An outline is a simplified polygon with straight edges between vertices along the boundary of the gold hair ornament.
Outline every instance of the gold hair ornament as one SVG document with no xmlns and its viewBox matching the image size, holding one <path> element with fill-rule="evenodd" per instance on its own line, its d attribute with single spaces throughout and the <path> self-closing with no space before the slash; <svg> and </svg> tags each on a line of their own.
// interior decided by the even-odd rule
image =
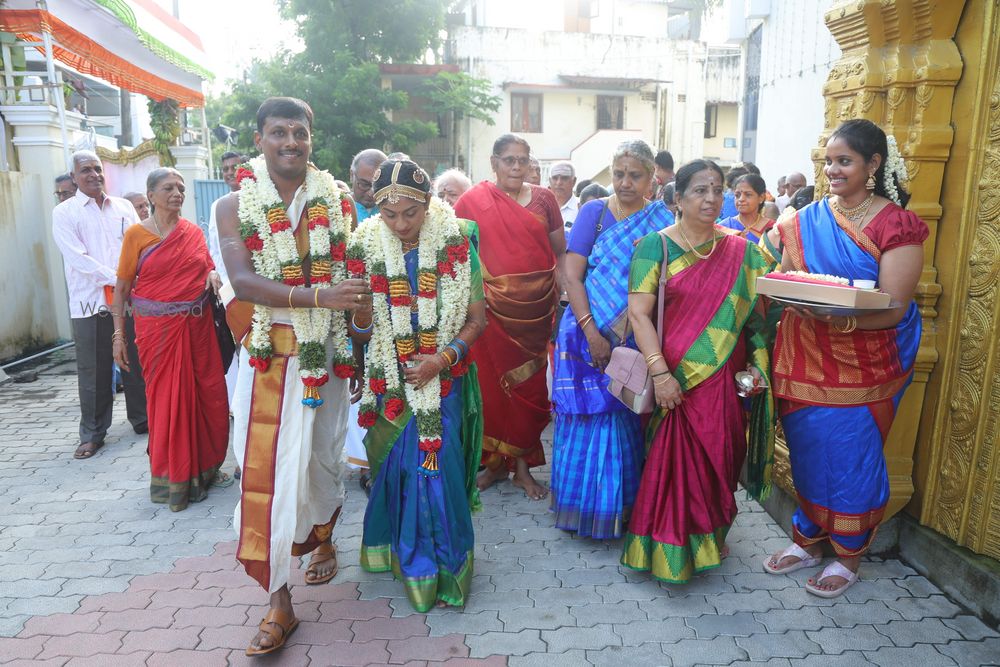
<svg viewBox="0 0 1000 667">
<path fill-rule="evenodd" d="M 416 188 L 406 185 L 398 183 L 399 174 L 403 163 L 398 162 L 394 165 L 389 184 L 375 192 L 374 197 L 376 204 L 381 204 L 387 200 L 392 204 L 398 203 L 400 197 L 407 197 L 422 203 L 427 203 L 428 193 Z"/>
</svg>

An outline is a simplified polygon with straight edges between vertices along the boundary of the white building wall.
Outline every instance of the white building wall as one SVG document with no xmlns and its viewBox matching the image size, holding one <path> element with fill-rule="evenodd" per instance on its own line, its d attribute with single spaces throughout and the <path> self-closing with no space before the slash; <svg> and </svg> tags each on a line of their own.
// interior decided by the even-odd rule
<svg viewBox="0 0 1000 667">
<path fill-rule="evenodd" d="M 59 338 L 58 315 L 53 307 L 54 291 L 64 291 L 62 284 L 53 284 L 53 276 L 49 269 L 51 248 L 48 240 L 51 236 L 48 211 L 56 205 L 50 194 L 53 185 L 36 174 L 13 171 L 0 173 L 0 299 L 3 316 L 0 320 L 0 360 L 15 356 L 27 349 L 41 346 Z"/>
<path fill-rule="evenodd" d="M 646 0 L 600 0 L 599 5 L 599 14 L 591 20 L 591 31 L 597 33 L 606 33 L 620 35 L 633 35 L 660 38 L 666 37 L 667 31 L 668 8 L 665 3 L 657 3 Z"/>
<path fill-rule="evenodd" d="M 772 0 L 770 11 L 763 24 L 761 64 L 761 84 L 755 161 L 770 188 L 775 188 L 779 177 L 795 171 L 805 174 L 810 185 L 814 183 L 814 172 L 810 157 L 824 125 L 824 102 L 822 88 L 833 65 L 842 53 L 825 25 L 823 18 L 833 0 Z"/>
<path fill-rule="evenodd" d="M 490 177 L 489 157 L 496 137 L 511 130 L 510 96 L 512 92 L 533 92 L 543 95 L 543 133 L 525 135 L 537 157 L 543 162 L 569 158 L 571 151 L 596 133 L 596 95 L 603 94 L 625 96 L 624 130 L 633 130 L 653 144 L 654 149 L 668 148 L 679 161 L 701 156 L 704 127 L 706 48 L 705 44 L 631 36 L 584 33 L 542 32 L 502 28 L 480 28 L 468 26 L 452 29 L 450 51 L 453 61 L 472 75 L 490 80 L 503 101 L 493 126 L 475 120 L 462 125 L 459 144 L 466 169 L 475 181 Z M 621 84 L 629 80 L 650 80 L 641 88 L 647 99 L 643 99 L 639 90 L 623 88 Z M 591 77 L 586 87 L 570 83 L 565 77 Z M 604 89 L 599 79 L 611 80 Z M 585 173 L 592 165 L 581 165 Z"/>
<path fill-rule="evenodd" d="M 548 31 L 564 31 L 566 24 L 566 4 L 564 0 L 473 0 L 466 6 L 466 17 L 470 22 L 475 15 L 476 26 L 520 29 L 537 32 Z M 667 36 L 668 7 L 665 2 L 651 2 L 647 0 L 596 0 L 596 14 L 590 21 L 590 33 L 639 36 L 662 38 Z"/>
</svg>

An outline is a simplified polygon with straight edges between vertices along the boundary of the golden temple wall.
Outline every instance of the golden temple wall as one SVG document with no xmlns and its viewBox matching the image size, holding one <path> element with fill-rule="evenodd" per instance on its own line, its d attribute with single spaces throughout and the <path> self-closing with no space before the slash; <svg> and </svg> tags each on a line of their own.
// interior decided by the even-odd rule
<svg viewBox="0 0 1000 667">
<path fill-rule="evenodd" d="M 919 431 L 917 466 L 918 501 L 910 508 L 922 523 L 980 554 L 1000 559 L 1000 453 L 996 444 L 1000 414 L 1000 216 L 1000 7 L 996 1 L 968 0 L 955 39 L 966 68 L 956 92 L 951 121 L 955 129 L 954 148 L 945 168 L 942 198 L 945 224 L 939 230 L 935 261 L 944 291 L 938 306 L 937 345 L 941 360 L 929 384 Z"/>
</svg>

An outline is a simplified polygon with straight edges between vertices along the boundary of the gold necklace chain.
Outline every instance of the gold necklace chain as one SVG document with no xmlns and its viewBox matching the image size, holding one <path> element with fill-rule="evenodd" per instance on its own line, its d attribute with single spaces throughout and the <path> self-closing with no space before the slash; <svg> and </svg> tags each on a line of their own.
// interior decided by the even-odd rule
<svg viewBox="0 0 1000 667">
<path fill-rule="evenodd" d="M 611 197 L 613 201 L 614 209 L 614 214 L 616 219 L 620 220 L 623 218 L 620 206 L 620 203 L 616 194 Z"/>
<path fill-rule="evenodd" d="M 874 193 L 869 193 L 865 199 L 856 206 L 849 208 L 843 206 L 840 196 L 835 196 L 831 201 L 832 206 L 842 215 L 853 223 L 861 213 L 861 219 L 863 220 L 874 200 Z"/>
<path fill-rule="evenodd" d="M 625 215 L 623 214 L 617 194 L 613 194 L 608 200 L 612 200 L 613 209 L 613 213 L 618 220 L 624 219 Z M 627 215 L 631 215 L 637 212 L 646 206 L 649 200 L 643 199 L 643 206 Z"/>
<path fill-rule="evenodd" d="M 744 228 L 738 235 L 745 238 L 749 232 L 752 232 L 759 235 L 764 225 L 758 230 L 758 225 L 764 218 L 763 214 L 759 212 L 757 217 L 752 224 L 748 226 L 744 224 Z M 742 220 L 740 220 L 740 224 L 743 225 Z"/>
<path fill-rule="evenodd" d="M 153 222 L 156 229 L 157 234 L 160 236 L 161 240 L 166 237 L 165 236 L 161 231 L 160 229 L 155 215 L 151 215 L 150 217 Z"/>
<path fill-rule="evenodd" d="M 418 248 L 419 244 L 419 239 L 415 241 L 401 241 L 403 252 L 405 254 L 413 250 Z"/>
<path fill-rule="evenodd" d="M 700 259 L 708 259 L 715 251 L 718 237 L 713 227 L 712 249 L 707 254 L 703 255 L 697 251 L 695 247 L 685 234 L 682 222 L 678 222 L 677 225 L 682 238 L 689 247 L 691 251 Z"/>
</svg>

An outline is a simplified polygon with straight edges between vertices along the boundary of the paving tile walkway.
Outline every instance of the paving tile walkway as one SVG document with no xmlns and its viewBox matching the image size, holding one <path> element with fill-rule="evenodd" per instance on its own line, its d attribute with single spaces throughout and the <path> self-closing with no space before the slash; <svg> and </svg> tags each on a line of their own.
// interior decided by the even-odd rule
<svg viewBox="0 0 1000 667">
<path fill-rule="evenodd" d="M 546 504 L 529 501 L 508 483 L 484 493 L 484 511 L 476 516 L 476 574 L 467 608 L 415 613 L 390 575 L 365 573 L 357 565 L 364 497 L 353 480 L 336 534 L 342 569 L 331 585 L 304 587 L 301 569 L 293 574 L 293 597 L 302 623 L 281 654 L 252 662 L 257 665 L 545 665 L 852 665 L 1000 665 L 1000 634 L 951 602 L 932 584 L 897 559 L 865 562 L 862 582 L 838 600 L 822 600 L 803 592 L 807 570 L 784 578 L 765 575 L 759 565 L 766 555 L 787 545 L 787 538 L 757 504 L 740 495 L 741 512 L 730 535 L 731 555 L 722 566 L 684 586 L 662 585 L 618 566 L 620 544 L 578 539 L 554 528 Z M 42 665 L 249 665 L 243 652 L 266 606 L 266 595 L 237 567 L 231 519 L 238 489 L 213 490 L 205 501 L 177 514 L 149 502 L 145 438 L 133 434 L 124 419 L 123 398 L 117 398 L 115 424 L 102 451 L 90 461 L 73 460 L 77 420 L 75 379 L 70 351 L 45 362 L 37 382 L 0 386 L 0 557 L 0 663 Z"/>
</svg>

